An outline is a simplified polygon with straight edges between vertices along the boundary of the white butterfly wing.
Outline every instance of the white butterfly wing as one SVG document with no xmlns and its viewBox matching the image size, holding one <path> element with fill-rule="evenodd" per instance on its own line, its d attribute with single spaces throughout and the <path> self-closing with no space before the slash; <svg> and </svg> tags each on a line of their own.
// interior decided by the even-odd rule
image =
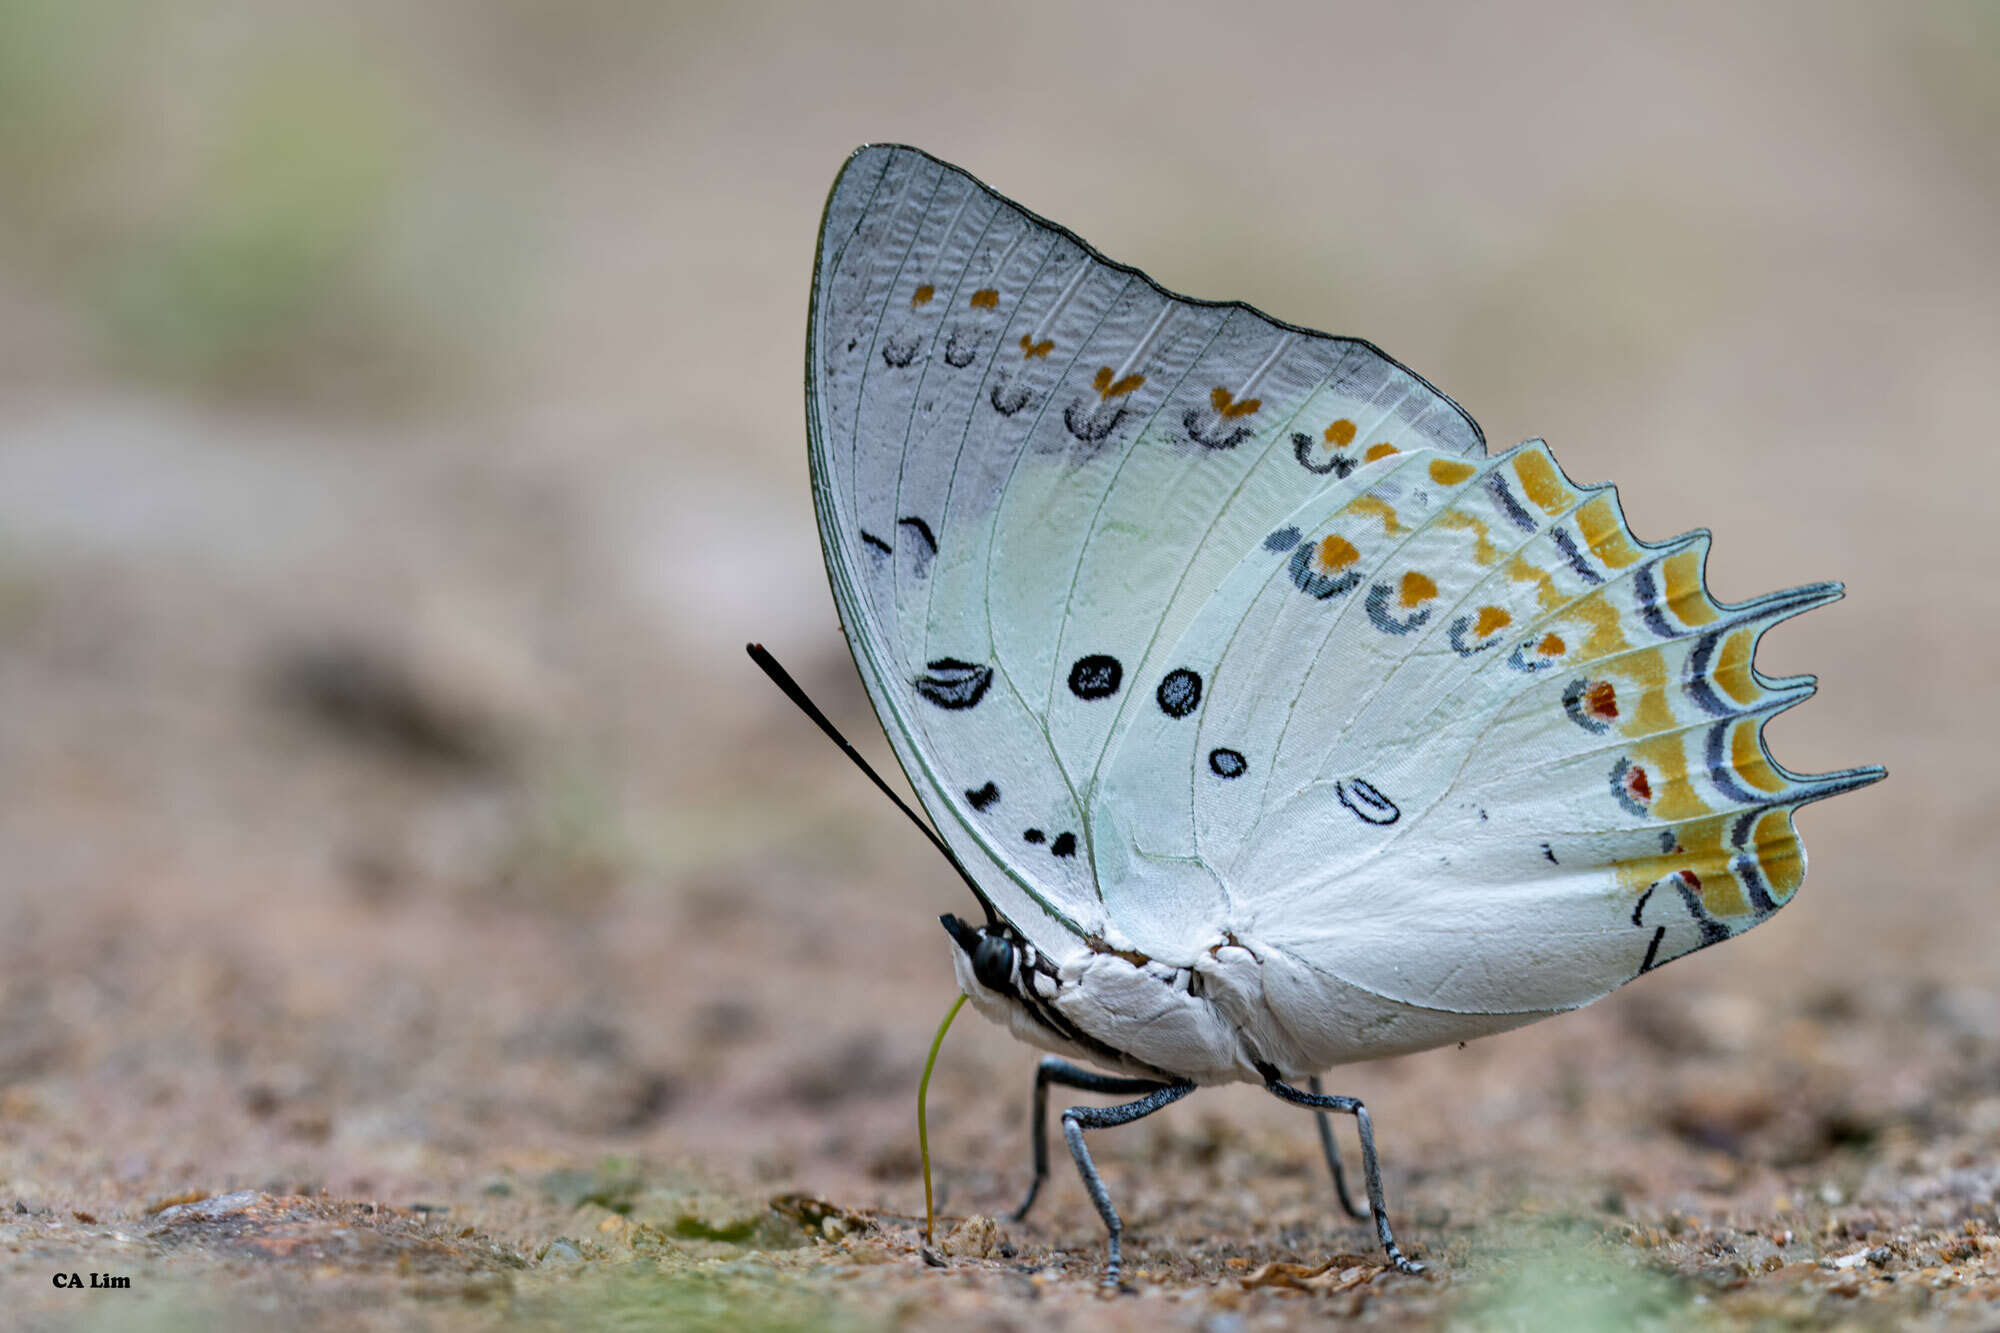
<svg viewBox="0 0 2000 1333">
<path fill-rule="evenodd" d="M 1797 805 L 1876 780 L 1879 769 L 1800 779 L 1771 762 L 1760 738 L 1763 721 L 1811 695 L 1810 680 L 1767 681 L 1751 666 L 1756 640 L 1774 622 L 1839 596 L 1826 584 L 1731 607 L 1713 601 L 1702 586 L 1705 533 L 1650 547 L 1631 536 L 1610 489 L 1571 484 L 1537 441 L 1495 459 L 1469 461 L 1421 449 L 1384 458 L 1299 509 L 1231 573 L 1172 650 L 1210 683 L 1198 716 L 1137 712 L 1110 750 L 1092 817 L 1112 925 L 1150 939 L 1145 922 L 1186 915 L 1157 898 L 1194 864 L 1209 872 L 1221 897 L 1200 939 L 1241 938 L 1262 957 L 1266 1004 L 1308 1047 L 1307 1068 L 1369 1052 L 1355 1033 L 1308 1037 L 1343 986 L 1426 1012 L 1530 1017 L 1587 1003 L 1645 970 L 1758 923 L 1789 898 L 1803 876 L 1803 852 L 1789 819 Z"/>
<path fill-rule="evenodd" d="M 1195 711 L 1205 684 L 1173 654 L 1218 585 L 1282 518 L 1382 451 L 1426 448 L 1442 456 L 1484 457 L 1478 428 L 1448 400 L 1367 344 L 1285 326 L 1243 306 L 1180 299 L 917 149 L 871 146 L 851 157 L 829 198 L 816 269 L 807 362 L 809 436 L 816 503 L 832 587 L 862 676 L 897 754 L 942 833 L 1016 926 L 1047 950 L 1088 937 L 1130 943 L 1103 903 L 1088 809 L 1107 747 L 1124 720 L 1153 707 Z M 1205 865 L 1187 863 L 1173 911 L 1191 921 L 1215 904 L 1216 885 Z"/>
</svg>

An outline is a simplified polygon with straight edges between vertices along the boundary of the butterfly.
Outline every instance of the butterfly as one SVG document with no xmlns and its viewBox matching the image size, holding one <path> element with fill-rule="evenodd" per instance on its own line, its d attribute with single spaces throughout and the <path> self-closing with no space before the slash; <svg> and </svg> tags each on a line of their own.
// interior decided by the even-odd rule
<svg viewBox="0 0 2000 1333">
<path fill-rule="evenodd" d="M 1033 1088 L 1031 1207 L 1048 1171 L 1046 1098 L 1052 1084 L 1132 1099 L 1062 1111 L 1065 1141 L 1109 1235 L 1105 1281 L 1119 1282 L 1122 1224 L 1086 1146 L 1085 1131 L 1132 1122 L 1205 1086 L 1246 1080 L 1316 1112 L 1338 1199 L 1409 1272 L 1388 1220 L 1370 1117 L 1359 1099 L 1324 1094 L 1318 1075 L 1334 1066 L 1479 1038 L 1587 1004 L 1635 978 L 1758 924 L 1795 896 L 1805 872 L 1796 808 L 1884 777 L 1879 767 L 1800 777 L 1769 757 L 1762 726 L 1814 692 L 1811 678 L 1768 679 L 1753 664 L 1757 640 L 1775 623 L 1840 596 L 1831 582 L 1726 605 L 1705 590 L 1706 532 L 1651 544 L 1632 535 L 1612 488 L 1573 482 L 1538 439 L 1494 455 L 1462 408 L 1369 343 L 1293 327 L 1242 304 L 1179 297 L 920 149 L 868 145 L 848 158 L 826 204 L 812 288 L 806 378 L 811 481 L 829 579 L 854 659 L 889 741 L 984 919 L 943 918 L 959 988 L 983 1014 L 1045 1051 Z M 1368 1206 L 1350 1199 L 1327 1113 L 1356 1119 Z"/>
</svg>

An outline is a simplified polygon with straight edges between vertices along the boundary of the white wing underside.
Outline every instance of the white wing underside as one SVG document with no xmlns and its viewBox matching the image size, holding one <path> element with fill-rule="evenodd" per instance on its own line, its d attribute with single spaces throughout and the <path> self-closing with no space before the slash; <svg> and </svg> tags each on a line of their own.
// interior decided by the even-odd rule
<svg viewBox="0 0 2000 1333">
<path fill-rule="evenodd" d="M 923 804 L 971 874 L 1032 944 L 1074 971 L 1121 953 L 1196 972 L 1237 1027 L 1282 1027 L 1309 1066 L 1474 1034 L 1587 1002 L 1649 968 L 1760 921 L 1795 889 L 1804 864 L 1788 818 L 1795 805 L 1872 779 L 1870 770 L 1801 780 L 1768 760 L 1760 724 L 1810 694 L 1810 681 L 1766 681 L 1749 661 L 1769 624 L 1838 595 L 1831 584 L 1726 608 L 1702 589 L 1703 534 L 1652 547 L 1632 538 L 1608 489 L 1571 484 L 1537 442 L 1492 459 L 1465 413 L 1370 345 L 1285 326 L 1245 307 L 1181 299 L 912 148 L 875 147 L 851 158 L 829 198 L 815 279 L 807 373 L 813 481 L 830 577 L 863 680 Z M 1334 991 L 1351 1012 L 1374 1002 L 1404 1024 L 1312 1036 Z M 1259 979 L 1239 996 L 1229 960 L 1247 948 Z"/>
</svg>

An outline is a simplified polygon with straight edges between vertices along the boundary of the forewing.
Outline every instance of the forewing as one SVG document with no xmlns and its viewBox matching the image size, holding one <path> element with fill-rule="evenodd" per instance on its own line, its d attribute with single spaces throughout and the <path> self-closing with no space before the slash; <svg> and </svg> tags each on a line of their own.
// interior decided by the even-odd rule
<svg viewBox="0 0 2000 1333">
<path fill-rule="evenodd" d="M 1160 699 L 1194 700 L 1203 686 L 1177 673 L 1172 649 L 1220 582 L 1276 521 L 1383 453 L 1423 448 L 1447 456 L 1484 457 L 1477 427 L 1451 402 L 1369 345 L 1286 326 L 1243 306 L 1180 299 L 954 169 L 910 148 L 869 147 L 851 157 L 829 199 L 816 269 L 807 366 L 809 432 L 816 504 L 831 582 L 860 671 L 900 759 L 941 831 L 1018 926 L 1117 937 L 1099 898 L 1087 809 L 1108 742 L 1125 718 Z"/>
</svg>

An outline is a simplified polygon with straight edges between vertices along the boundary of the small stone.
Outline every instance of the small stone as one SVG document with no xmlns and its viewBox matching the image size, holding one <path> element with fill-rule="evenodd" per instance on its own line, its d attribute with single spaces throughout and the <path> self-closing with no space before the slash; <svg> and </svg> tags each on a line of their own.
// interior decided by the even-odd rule
<svg viewBox="0 0 2000 1333">
<path fill-rule="evenodd" d="M 179 1205 L 197 1202 L 210 1196 L 208 1190 L 192 1189 L 154 1199 L 145 1205 L 144 1212 L 149 1215 L 160 1213 L 169 1208 Z"/>
<path fill-rule="evenodd" d="M 584 1257 L 582 1251 L 575 1241 L 565 1237 L 559 1237 L 546 1244 L 537 1256 L 538 1264 L 551 1266 L 581 1263 Z"/>
<path fill-rule="evenodd" d="M 984 1215 L 974 1215 L 961 1221 L 944 1237 L 940 1247 L 946 1255 L 963 1258 L 989 1259 L 995 1256 L 1001 1244 L 998 1226 L 992 1218 Z"/>
<path fill-rule="evenodd" d="M 211 1196 L 187 1203 L 170 1206 L 158 1212 L 157 1221 L 168 1222 L 196 1219 L 215 1220 L 245 1210 L 257 1202 L 261 1196 L 257 1190 L 240 1190 L 225 1194 Z"/>
</svg>

